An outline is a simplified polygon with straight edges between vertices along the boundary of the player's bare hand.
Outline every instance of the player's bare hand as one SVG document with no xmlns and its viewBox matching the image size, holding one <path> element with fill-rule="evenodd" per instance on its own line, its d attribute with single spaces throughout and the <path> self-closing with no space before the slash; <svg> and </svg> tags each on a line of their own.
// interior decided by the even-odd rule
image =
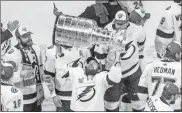
<svg viewBox="0 0 182 113">
<path fill-rule="evenodd" d="M 53 101 L 56 107 L 62 107 L 62 103 L 60 97 L 56 95 L 56 96 L 53 97 Z"/>
<path fill-rule="evenodd" d="M 12 22 L 9 21 L 7 25 L 7 30 L 8 28 L 11 32 L 15 30 L 19 25 L 19 21 L 15 20 Z"/>
</svg>

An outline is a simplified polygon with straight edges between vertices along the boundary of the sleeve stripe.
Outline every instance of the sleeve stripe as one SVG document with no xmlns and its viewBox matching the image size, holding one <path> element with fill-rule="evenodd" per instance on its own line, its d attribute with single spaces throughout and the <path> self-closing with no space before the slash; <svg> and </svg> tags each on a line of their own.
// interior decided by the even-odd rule
<svg viewBox="0 0 182 113">
<path fill-rule="evenodd" d="M 146 40 L 146 37 L 145 40 L 142 42 L 137 42 L 139 46 L 145 45 L 144 44 Z"/>
<path fill-rule="evenodd" d="M 106 53 L 101 54 L 97 52 L 94 52 L 94 56 L 98 59 L 104 59 L 108 56 L 107 55 Z"/>
<path fill-rule="evenodd" d="M 53 77 L 55 77 L 55 73 L 50 72 L 46 70 L 44 70 L 44 73 L 52 76 Z"/>
<path fill-rule="evenodd" d="M 170 34 L 168 34 L 158 29 L 157 30 L 156 35 L 157 35 L 163 38 L 173 38 L 174 34 L 174 32 Z"/>
<path fill-rule="evenodd" d="M 16 63 L 12 61 L 6 61 L 6 63 L 8 63 L 12 65 L 14 70 L 16 67 Z"/>
<path fill-rule="evenodd" d="M 38 95 L 36 93 L 32 93 L 32 94 L 23 95 L 23 100 L 29 100 L 34 98 Z"/>
<path fill-rule="evenodd" d="M 137 92 L 140 93 L 144 94 L 148 94 L 148 88 L 140 86 L 138 86 Z"/>
<path fill-rule="evenodd" d="M 118 84 L 114 82 L 109 79 L 108 74 L 106 78 L 106 79 L 109 85 L 115 85 Z"/>
<path fill-rule="evenodd" d="M 122 74 L 123 75 L 129 72 L 133 69 L 138 65 L 138 61 L 137 63 L 127 70 L 123 71 Z"/>
<path fill-rule="evenodd" d="M 72 96 L 72 91 L 60 91 L 57 89 L 55 89 L 56 94 L 60 96 Z"/>
</svg>

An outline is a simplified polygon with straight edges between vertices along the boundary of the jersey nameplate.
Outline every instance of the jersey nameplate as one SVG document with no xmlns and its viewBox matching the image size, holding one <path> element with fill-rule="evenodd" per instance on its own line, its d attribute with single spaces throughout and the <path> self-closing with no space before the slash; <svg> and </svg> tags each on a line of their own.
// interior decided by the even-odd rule
<svg viewBox="0 0 182 113">
<path fill-rule="evenodd" d="M 154 69 L 154 73 L 163 73 L 173 75 L 175 74 L 175 69 L 169 68 L 159 67 L 155 67 Z"/>
</svg>

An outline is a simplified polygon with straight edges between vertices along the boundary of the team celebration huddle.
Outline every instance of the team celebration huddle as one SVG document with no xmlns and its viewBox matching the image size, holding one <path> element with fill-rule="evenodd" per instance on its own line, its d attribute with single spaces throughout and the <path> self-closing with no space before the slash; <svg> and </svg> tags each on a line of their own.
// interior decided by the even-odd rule
<svg viewBox="0 0 182 113">
<path fill-rule="evenodd" d="M 182 26 L 181 22 L 182 16 L 181 10 L 182 0 L 174 0 L 171 5 L 165 8 L 162 16 L 155 30 L 155 37 L 153 42 L 155 46 L 155 59 L 147 63 L 143 60 L 147 59 L 144 53 L 146 45 L 146 41 L 151 40 L 146 35 L 144 27 L 146 22 L 152 18 L 151 13 L 145 11 L 145 7 L 142 0 L 130 1 L 110 0 L 100 1 L 96 0 L 95 3 L 89 6 L 78 16 L 68 15 L 53 3 L 53 15 L 55 19 L 54 26 L 50 32 L 53 31 L 51 39 L 52 41 L 50 45 L 43 45 L 35 44 L 32 36 L 33 32 L 29 28 L 21 25 L 21 21 L 15 20 L 8 23 L 1 23 L 1 102 L 1 111 L 12 111 L 39 112 L 44 111 L 43 108 L 45 100 L 52 100 L 56 112 L 87 111 L 96 111 L 115 112 L 128 111 L 132 112 L 159 111 L 174 111 L 179 112 L 182 110 L 181 105 L 181 42 L 181 32 Z M 11 39 L 15 37 L 18 44 L 13 45 Z M 7 29 L 4 28 L 7 24 Z"/>
</svg>

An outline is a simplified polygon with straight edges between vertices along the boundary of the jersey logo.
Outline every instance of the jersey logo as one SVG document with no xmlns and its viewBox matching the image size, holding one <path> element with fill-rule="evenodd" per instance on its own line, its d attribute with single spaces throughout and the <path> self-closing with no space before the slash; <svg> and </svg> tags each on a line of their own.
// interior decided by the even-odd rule
<svg viewBox="0 0 182 113">
<path fill-rule="evenodd" d="M 123 14 L 118 14 L 118 19 L 121 19 L 123 16 Z"/>
<path fill-rule="evenodd" d="M 12 54 L 14 51 L 14 49 L 11 49 L 8 53 L 8 54 Z"/>
<path fill-rule="evenodd" d="M 78 88 L 77 90 L 78 94 L 77 92 L 78 97 L 77 95 L 77 100 L 80 100 L 82 102 L 86 102 L 91 100 L 95 95 L 96 91 L 94 87 L 96 85 L 91 85 L 93 86 L 86 86 Z"/>
<path fill-rule="evenodd" d="M 14 87 L 12 87 L 11 90 L 12 93 L 17 93 L 19 91 Z"/>
</svg>

